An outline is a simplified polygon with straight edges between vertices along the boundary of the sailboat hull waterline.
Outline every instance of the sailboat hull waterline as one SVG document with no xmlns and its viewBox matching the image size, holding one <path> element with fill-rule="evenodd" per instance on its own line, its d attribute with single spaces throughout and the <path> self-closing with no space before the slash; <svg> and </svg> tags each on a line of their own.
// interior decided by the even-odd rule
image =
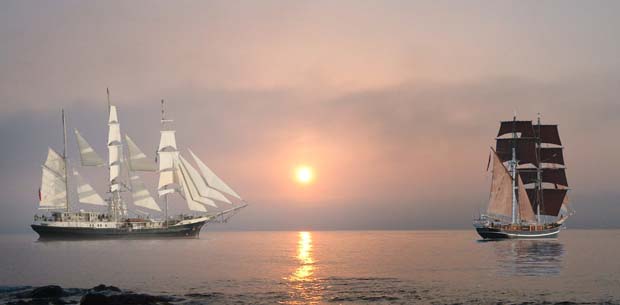
<svg viewBox="0 0 620 305">
<path fill-rule="evenodd" d="M 557 238 L 562 227 L 558 225 L 551 225 L 547 227 L 540 228 L 520 227 L 513 227 L 513 228 L 501 226 L 495 226 L 482 225 L 474 227 L 478 234 L 484 239 L 496 240 L 505 239 L 534 239 Z"/>
<path fill-rule="evenodd" d="M 180 238 L 198 238 L 201 230 L 209 220 L 208 216 L 193 219 L 166 226 L 162 223 L 158 223 L 149 227 L 144 223 L 111 223 L 107 225 L 110 227 L 96 227 L 102 223 L 85 223 L 79 226 L 75 223 L 69 226 L 62 223 L 46 222 L 40 222 L 31 225 L 32 229 L 39 234 L 39 240 L 56 240 L 79 239 L 141 239 Z"/>
</svg>

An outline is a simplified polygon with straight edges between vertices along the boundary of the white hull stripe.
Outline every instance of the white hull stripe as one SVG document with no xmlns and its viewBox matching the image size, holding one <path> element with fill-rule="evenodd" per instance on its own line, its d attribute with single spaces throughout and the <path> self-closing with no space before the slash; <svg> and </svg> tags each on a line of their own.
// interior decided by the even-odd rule
<svg viewBox="0 0 620 305">
<path fill-rule="evenodd" d="M 560 230 L 558 230 L 552 232 L 540 234 L 520 234 L 501 232 L 496 232 L 496 234 L 502 234 L 510 236 L 525 237 L 542 237 L 552 235 L 559 233 Z"/>
</svg>

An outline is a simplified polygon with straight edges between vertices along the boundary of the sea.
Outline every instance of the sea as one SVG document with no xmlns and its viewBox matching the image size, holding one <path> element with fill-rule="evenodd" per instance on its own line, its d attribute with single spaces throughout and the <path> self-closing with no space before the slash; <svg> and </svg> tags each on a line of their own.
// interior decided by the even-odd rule
<svg viewBox="0 0 620 305">
<path fill-rule="evenodd" d="M 35 234 L 0 235 L 0 300 L 7 302 L 10 292 L 23 288 L 54 284 L 67 288 L 89 288 L 99 284 L 114 285 L 124 290 L 157 295 L 174 296 L 177 304 L 620 304 L 620 230 L 563 230 L 558 239 L 532 240 L 481 241 L 473 230 L 453 231 L 258 231 L 225 232 L 203 231 L 199 239 L 56 241 L 38 241 Z"/>
</svg>

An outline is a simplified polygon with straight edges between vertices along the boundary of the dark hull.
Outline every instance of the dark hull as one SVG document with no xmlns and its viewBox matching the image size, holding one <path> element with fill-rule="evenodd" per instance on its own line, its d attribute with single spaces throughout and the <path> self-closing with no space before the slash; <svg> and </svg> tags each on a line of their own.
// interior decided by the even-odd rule
<svg viewBox="0 0 620 305">
<path fill-rule="evenodd" d="M 80 239 L 140 239 L 149 238 L 153 239 L 162 238 L 195 238 L 199 237 L 201 229 L 205 224 L 207 220 L 185 225 L 171 226 L 167 228 L 159 228 L 132 230 L 128 228 L 110 229 L 80 228 L 62 227 L 31 225 L 32 229 L 39 234 L 39 240 Z"/>
<path fill-rule="evenodd" d="M 489 227 L 477 227 L 476 230 L 479 235 L 484 239 L 530 239 L 553 238 L 557 238 L 559 234 L 561 227 L 559 226 L 554 226 L 554 227 L 537 230 L 525 231 L 527 230 L 512 230 L 507 228 Z"/>
</svg>

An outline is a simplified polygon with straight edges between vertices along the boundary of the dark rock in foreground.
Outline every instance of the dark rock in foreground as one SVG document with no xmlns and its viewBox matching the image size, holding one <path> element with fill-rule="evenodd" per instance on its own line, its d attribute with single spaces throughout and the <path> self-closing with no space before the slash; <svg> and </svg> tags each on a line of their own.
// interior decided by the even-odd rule
<svg viewBox="0 0 620 305">
<path fill-rule="evenodd" d="M 107 286 L 103 284 L 101 284 L 90 289 L 93 291 L 100 292 L 104 291 L 121 292 L 121 291 L 122 290 L 115 286 Z"/>
<path fill-rule="evenodd" d="M 33 290 L 17 294 L 16 297 L 22 299 L 26 298 L 39 299 L 57 299 L 63 297 L 65 294 L 64 290 L 60 286 L 54 285 L 47 285 L 49 286 L 44 286 L 33 289 Z"/>
<path fill-rule="evenodd" d="M 161 296 L 154 296 L 146 294 L 126 293 L 106 295 L 105 294 L 89 292 L 81 298 L 80 303 L 82 305 L 146 305 L 169 304 L 172 298 Z"/>
<path fill-rule="evenodd" d="M 26 290 L 22 290 L 8 295 L 8 299 L 0 300 L 0 303 L 10 305 L 60 305 L 71 304 L 98 305 L 167 305 L 171 304 L 170 302 L 182 300 L 166 296 L 156 296 L 136 293 L 129 291 L 123 291 L 118 287 L 101 284 L 90 289 L 65 289 L 56 285 L 51 285 L 34 288 L 27 287 Z"/>
</svg>

